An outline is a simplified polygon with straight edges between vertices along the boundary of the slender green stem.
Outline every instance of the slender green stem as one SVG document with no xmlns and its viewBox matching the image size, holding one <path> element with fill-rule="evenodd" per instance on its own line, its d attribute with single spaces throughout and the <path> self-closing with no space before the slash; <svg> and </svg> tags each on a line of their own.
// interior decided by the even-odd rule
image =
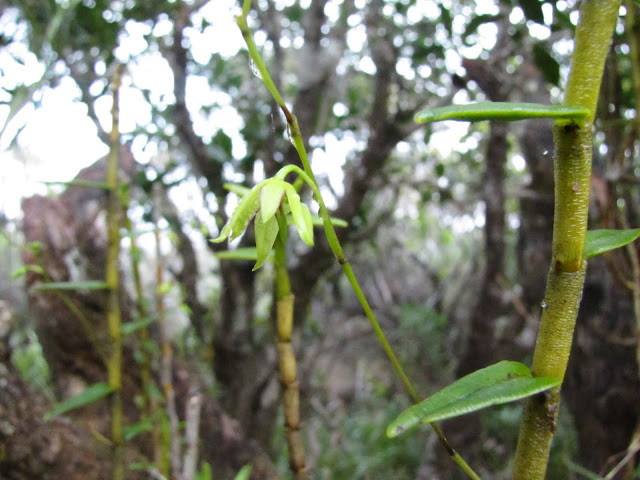
<svg viewBox="0 0 640 480">
<path fill-rule="evenodd" d="M 532 370 L 534 376 L 546 376 L 564 379 L 578 310 L 582 294 L 586 269 L 584 253 L 588 214 L 592 153 L 592 130 L 602 74 L 620 4 L 620 0 L 583 0 L 581 8 L 581 20 L 576 30 L 574 52 L 565 101 L 566 105 L 581 106 L 590 109 L 590 114 L 579 124 L 556 125 L 554 170 L 555 192 L 554 223 L 551 266 L 548 277 L 540 328 L 535 349 Z M 544 480 L 552 440 L 555 432 L 560 397 L 559 387 L 529 399 L 525 408 L 518 441 L 512 480 Z"/>
<path fill-rule="evenodd" d="M 384 350 L 396 371 L 405 385 L 414 402 L 419 403 L 421 399 L 403 369 L 392 348 L 388 342 L 365 296 L 349 263 L 343 264 L 343 269 L 367 317 L 375 319 L 371 323 L 375 333 Z M 284 167 L 279 171 L 277 176 L 284 179 L 289 173 L 294 172 L 299 175 L 301 179 L 306 182 L 313 191 L 316 198 L 321 198 L 321 194 L 317 185 L 308 175 L 297 166 L 293 165 L 289 165 Z M 445 445 L 450 455 L 469 477 L 475 480 L 480 480 L 477 475 L 457 452 L 449 446 L 448 441 Z M 444 433 L 437 423 L 430 423 L 431 426 L 439 438 L 446 440 Z"/>
<path fill-rule="evenodd" d="M 308 177 L 307 183 L 311 186 L 319 206 L 319 212 L 322 219 L 326 237 L 334 255 L 343 269 L 376 335 L 396 372 L 414 401 L 418 403 L 421 399 L 399 362 L 365 296 L 350 265 L 345 256 L 322 195 L 317 187 L 317 182 L 313 173 L 296 116 L 288 108 L 273 81 L 254 41 L 246 20 L 251 6 L 251 0 L 244 0 L 242 13 L 236 20 L 248 48 L 249 54 L 252 61 L 267 88 L 283 113 L 287 123 L 289 136 L 300 158 L 304 171 Z M 449 443 L 444 434 L 437 424 L 431 424 L 441 443 L 454 461 L 472 480 L 479 480 L 480 478 Z"/>
<path fill-rule="evenodd" d="M 152 351 L 150 347 L 151 338 L 147 326 L 139 330 L 138 336 L 140 345 L 140 376 L 142 391 L 141 420 L 151 419 L 152 425 L 151 441 L 155 459 L 160 466 L 161 450 L 161 435 L 157 419 L 158 404 L 152 390 L 154 383 L 151 370 L 152 358 Z M 151 316 L 144 297 L 140 270 L 140 259 L 141 251 L 137 244 L 132 222 L 129 215 L 125 215 L 125 225 L 130 238 L 130 257 L 135 296 L 136 310 L 139 320 L 147 319 Z M 124 201 L 124 209 L 128 212 L 130 201 L 128 189 Z"/>
<path fill-rule="evenodd" d="M 110 340 L 110 349 L 107 361 L 108 383 L 113 389 L 111 396 L 111 437 L 113 453 L 112 480 L 125 480 L 123 416 L 122 398 L 121 394 L 122 376 L 121 312 L 119 302 L 119 265 L 120 227 L 122 223 L 122 211 L 121 198 L 118 194 L 118 168 L 120 149 L 119 118 L 119 89 L 123 68 L 119 67 L 114 76 L 111 87 L 113 92 L 112 127 L 110 136 L 111 144 L 107 167 L 107 184 L 109 188 L 109 201 L 107 213 L 108 246 L 106 264 L 106 282 L 109 288 L 107 302 L 107 321 Z"/>
</svg>

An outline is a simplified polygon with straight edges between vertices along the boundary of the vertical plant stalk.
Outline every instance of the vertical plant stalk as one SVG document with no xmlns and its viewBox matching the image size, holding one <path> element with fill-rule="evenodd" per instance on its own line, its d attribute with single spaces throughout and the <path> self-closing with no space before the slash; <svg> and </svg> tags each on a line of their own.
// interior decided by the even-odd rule
<svg viewBox="0 0 640 480">
<path fill-rule="evenodd" d="M 161 472 L 171 478 L 178 477 L 180 473 L 180 466 L 181 462 L 179 424 L 175 401 L 175 393 L 173 385 L 173 351 L 168 331 L 165 308 L 164 258 L 161 249 L 161 239 L 159 230 L 160 194 L 158 189 L 163 187 L 158 183 L 153 184 L 153 201 L 154 233 L 156 249 L 156 310 L 161 340 L 160 376 L 164 398 L 166 413 L 169 421 L 168 436 L 168 459 L 166 453 L 163 457 Z"/>
<path fill-rule="evenodd" d="M 372 327 L 377 338 L 395 370 L 414 402 L 419 403 L 422 399 L 409 379 L 392 349 L 356 278 L 354 271 L 345 256 L 334 227 L 330 219 L 330 215 L 322 196 L 316 192 L 315 198 L 319 206 L 319 212 L 322 219 L 326 237 L 333 253 L 342 268 Z M 251 7 L 251 0 L 244 0 L 242 12 L 236 19 L 239 28 L 247 45 L 250 57 L 261 76 L 262 80 L 286 118 L 289 136 L 298 154 L 305 172 L 317 187 L 317 182 L 313 173 L 296 117 L 289 109 L 284 101 L 270 75 L 254 41 L 247 22 L 247 17 Z M 454 462 L 473 480 L 480 480 L 480 478 L 454 448 L 452 447 L 437 423 L 431 425 L 439 440 Z"/>
<path fill-rule="evenodd" d="M 294 299 L 291 289 L 290 280 L 287 269 L 286 254 L 286 245 L 279 234 L 274 245 L 275 254 L 274 265 L 275 265 L 277 334 L 277 348 L 280 377 L 283 390 L 285 433 L 289 456 L 289 462 L 290 468 L 296 480 L 306 480 L 308 476 L 308 471 L 305 464 L 305 453 L 300 426 L 299 387 L 296 370 L 296 361 L 291 340 L 293 325 Z"/>
<path fill-rule="evenodd" d="M 584 253 L 588 214 L 592 153 L 593 124 L 604 65 L 618 15 L 620 0 L 583 0 L 580 12 L 580 22 L 576 29 L 571 68 L 564 105 L 587 107 L 591 113 L 579 124 L 556 124 L 554 170 L 555 192 L 554 221 L 551 265 L 544 299 L 542 303 L 543 311 L 531 370 L 534 375 L 564 379 L 586 271 Z M 526 404 L 518 440 L 512 480 L 544 480 L 552 440 L 555 432 L 560 396 L 559 387 L 528 399 Z"/>
<path fill-rule="evenodd" d="M 138 336 L 140 344 L 140 370 L 142 393 L 141 419 L 150 419 L 152 423 L 152 448 L 155 460 L 161 459 L 161 437 L 157 420 L 158 403 L 153 393 L 153 382 L 151 366 L 151 351 L 149 347 L 151 340 L 147 326 L 139 329 Z M 130 256 L 136 303 L 136 309 L 139 320 L 149 319 L 150 313 L 146 305 L 146 301 L 144 297 L 140 272 L 140 259 L 141 251 L 137 245 L 132 223 L 128 214 L 125 218 L 126 227 L 130 238 Z M 127 196 L 125 210 L 128 211 L 129 197 Z"/>
<path fill-rule="evenodd" d="M 361 288 L 353 270 L 344 253 L 323 198 L 320 194 L 314 194 L 319 206 L 319 212 L 322 219 L 326 237 L 334 255 L 341 266 L 373 329 L 376 336 L 397 374 L 415 403 L 422 400 L 401 365 L 387 339 Z M 289 109 L 284 101 L 270 75 L 255 43 L 247 22 L 247 17 L 251 7 L 251 0 L 244 0 L 242 12 L 236 19 L 238 26 L 247 45 L 250 57 L 261 76 L 262 80 L 283 113 L 287 122 L 288 134 L 298 154 L 305 172 L 317 187 L 317 182 L 313 173 L 296 117 Z M 454 448 L 452 447 L 438 424 L 432 423 L 431 425 L 440 442 L 454 462 L 473 480 L 480 480 L 480 478 Z"/>
<path fill-rule="evenodd" d="M 114 390 L 110 397 L 111 405 L 111 435 L 113 459 L 112 474 L 112 480 L 124 480 L 125 474 L 123 420 L 123 412 L 121 392 L 122 378 L 122 351 L 121 328 L 121 313 L 119 301 L 119 269 L 120 231 L 122 220 L 122 206 L 118 182 L 118 169 L 120 150 L 119 117 L 119 92 L 123 70 L 123 66 L 118 66 L 112 80 L 111 88 L 113 96 L 111 142 L 107 166 L 107 181 L 109 197 L 107 211 L 107 228 L 108 242 L 106 262 L 107 306 L 107 322 L 110 341 L 110 346 L 107 362 L 108 384 Z"/>
</svg>

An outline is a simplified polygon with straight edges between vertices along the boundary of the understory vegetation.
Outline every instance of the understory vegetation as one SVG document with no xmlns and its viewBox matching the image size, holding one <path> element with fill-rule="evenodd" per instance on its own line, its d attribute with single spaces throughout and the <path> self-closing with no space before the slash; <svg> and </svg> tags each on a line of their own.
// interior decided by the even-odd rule
<svg viewBox="0 0 640 480">
<path fill-rule="evenodd" d="M 0 388 L 0 477 L 10 479 L 356 479 L 582 479 L 630 480 L 638 477 L 640 373 L 640 260 L 637 239 L 640 234 L 640 58 L 640 5 L 609 0 L 383 1 L 338 0 L 176 1 L 141 2 L 18 0 L 0 8 L 0 112 L 5 118 L 0 135 L 4 192 L 1 217 Z"/>
</svg>

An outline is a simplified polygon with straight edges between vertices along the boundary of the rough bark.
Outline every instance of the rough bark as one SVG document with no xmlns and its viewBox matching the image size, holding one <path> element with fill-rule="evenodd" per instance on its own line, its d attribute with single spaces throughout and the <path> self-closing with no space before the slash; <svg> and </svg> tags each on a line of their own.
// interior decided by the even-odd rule
<svg viewBox="0 0 640 480">
<path fill-rule="evenodd" d="M 101 480 L 110 477 L 110 448 L 93 435 L 88 425 L 70 422 L 63 418 L 56 418 L 49 421 L 44 421 L 44 415 L 51 407 L 49 401 L 39 392 L 26 385 L 7 357 L 0 361 L 0 449 L 2 456 L 0 463 L 0 477 L 5 480 L 31 480 L 37 478 L 56 480 Z M 142 475 L 132 475 L 128 478 L 142 478 Z"/>
</svg>

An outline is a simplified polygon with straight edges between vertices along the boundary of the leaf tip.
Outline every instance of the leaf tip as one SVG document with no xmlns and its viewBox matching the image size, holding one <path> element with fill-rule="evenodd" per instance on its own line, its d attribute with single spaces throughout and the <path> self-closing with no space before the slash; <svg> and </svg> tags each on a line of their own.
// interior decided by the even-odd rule
<svg viewBox="0 0 640 480">
<path fill-rule="evenodd" d="M 215 238 L 210 239 L 209 241 L 213 243 L 222 243 L 227 237 L 225 236 L 227 235 L 223 236 L 222 235 Z"/>
<path fill-rule="evenodd" d="M 387 429 L 386 433 L 388 438 L 394 438 L 401 434 L 405 429 L 404 426 L 400 425 L 390 425 Z"/>
</svg>

